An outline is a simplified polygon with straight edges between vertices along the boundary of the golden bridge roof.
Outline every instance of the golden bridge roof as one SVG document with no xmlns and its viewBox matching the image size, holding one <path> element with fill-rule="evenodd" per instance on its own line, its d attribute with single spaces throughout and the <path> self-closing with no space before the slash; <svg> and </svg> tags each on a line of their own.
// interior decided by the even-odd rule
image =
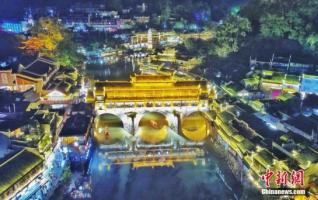
<svg viewBox="0 0 318 200">
<path fill-rule="evenodd" d="M 134 82 L 174 82 L 173 77 L 172 75 L 168 75 L 152 74 L 141 74 L 139 75 L 135 74 L 131 76 L 131 81 Z"/>
<path fill-rule="evenodd" d="M 187 80 L 179 78 L 174 77 L 172 74 L 168 75 L 156 74 L 145 74 L 139 75 L 133 74 L 130 81 L 97 81 L 95 84 L 94 96 L 104 96 L 106 101 L 118 101 L 122 102 L 129 101 L 175 101 L 192 101 L 192 100 L 196 101 L 202 98 L 208 97 L 208 89 L 206 81 L 198 80 Z"/>
</svg>

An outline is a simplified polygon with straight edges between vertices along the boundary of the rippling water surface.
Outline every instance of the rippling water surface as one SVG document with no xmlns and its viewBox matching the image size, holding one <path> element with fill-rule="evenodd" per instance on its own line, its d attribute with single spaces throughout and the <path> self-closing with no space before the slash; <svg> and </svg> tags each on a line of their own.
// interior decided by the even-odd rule
<svg viewBox="0 0 318 200">
<path fill-rule="evenodd" d="M 91 169 L 92 173 L 91 175 L 93 187 L 93 198 L 99 200 L 105 199 L 110 200 L 164 200 L 192 200 L 227 199 L 225 200 L 235 199 L 234 194 L 224 183 L 217 173 L 215 160 L 216 158 L 209 154 L 206 159 L 205 166 L 201 163 L 195 166 L 191 163 L 182 163 L 176 164 L 174 168 L 163 167 L 153 168 L 146 168 L 132 169 L 130 165 L 114 166 L 113 165 L 109 171 L 103 164 L 106 160 L 96 149 L 92 162 Z"/>
</svg>

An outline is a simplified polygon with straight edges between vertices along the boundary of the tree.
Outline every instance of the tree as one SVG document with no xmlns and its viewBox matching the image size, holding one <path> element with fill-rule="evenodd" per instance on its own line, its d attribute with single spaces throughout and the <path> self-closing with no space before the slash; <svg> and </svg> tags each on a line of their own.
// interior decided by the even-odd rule
<svg viewBox="0 0 318 200">
<path fill-rule="evenodd" d="M 216 29 L 215 38 L 213 42 L 212 53 L 220 57 L 224 57 L 228 56 L 229 53 L 236 52 L 238 51 L 244 39 L 251 30 L 251 26 L 249 20 L 246 18 L 242 18 L 244 17 L 229 15 L 225 20 L 223 24 L 219 25 Z"/>
<path fill-rule="evenodd" d="M 162 21 L 163 23 L 167 23 L 170 17 L 171 13 L 171 2 L 168 0 L 162 1 L 163 3 L 163 8 L 161 10 L 161 15 Z"/>
<path fill-rule="evenodd" d="M 201 58 L 207 55 L 208 55 L 210 43 L 210 41 L 205 41 L 201 39 L 190 38 L 186 40 L 185 40 L 183 44 L 180 44 L 176 46 L 177 53 L 177 57 L 181 56 L 187 56 Z"/>
<path fill-rule="evenodd" d="M 70 166 L 69 163 L 66 167 L 65 165 L 65 168 L 64 168 L 62 176 L 60 180 L 63 184 L 67 183 L 70 179 L 72 175 L 71 168 L 70 170 Z"/>
<path fill-rule="evenodd" d="M 306 24 L 298 12 L 294 11 L 289 11 L 286 15 L 286 20 L 289 26 L 288 35 L 290 39 L 298 40 L 301 44 L 305 44 L 305 41 L 308 33 L 312 32 L 311 24 Z"/>
<path fill-rule="evenodd" d="M 284 35 L 288 32 L 289 28 L 289 26 L 284 17 L 278 16 L 274 14 L 268 14 L 260 19 L 261 27 L 261 29 L 260 30 L 262 35 L 266 37 L 284 37 Z"/>
<path fill-rule="evenodd" d="M 61 24 L 59 24 L 57 20 L 50 18 L 40 18 L 36 23 L 31 29 L 31 37 L 21 43 L 24 45 L 20 48 L 30 51 L 38 53 L 52 58 L 56 60 L 60 64 L 64 66 L 79 66 L 80 62 L 82 61 L 81 57 L 77 52 L 77 45 L 72 41 L 72 37 L 71 33 L 66 30 Z"/>
<path fill-rule="evenodd" d="M 77 46 L 72 40 L 70 36 L 69 35 L 63 39 L 58 45 L 56 51 L 56 53 L 54 57 L 55 59 L 60 65 L 65 66 L 79 66 L 81 63 L 83 59 L 81 55 L 75 50 L 77 50 Z"/>
<path fill-rule="evenodd" d="M 244 16 L 248 17 L 253 23 L 254 27 L 253 27 L 256 32 L 258 31 L 258 27 L 260 27 L 260 32 L 262 36 L 269 37 L 286 38 L 298 41 L 302 45 L 306 48 L 310 48 L 312 49 L 316 46 L 315 41 L 313 36 L 318 34 L 317 24 L 318 2 L 317 0 L 292 0 L 294 1 L 286 0 L 251 0 L 244 8 L 242 12 Z"/>
<path fill-rule="evenodd" d="M 31 37 L 25 41 L 22 42 L 23 46 L 20 48 L 27 50 L 38 52 L 43 55 L 52 56 L 58 45 L 63 39 L 64 37 L 64 30 L 62 26 L 55 20 L 50 18 L 40 18 L 36 23 L 31 29 Z"/>
<path fill-rule="evenodd" d="M 306 45 L 310 48 L 316 50 L 318 50 L 318 34 L 313 34 L 309 35 L 306 41 Z"/>
<path fill-rule="evenodd" d="M 39 51 L 44 48 L 44 41 L 36 37 L 32 37 L 27 40 L 22 42 L 22 43 L 24 45 L 19 48 L 24 49 L 30 51 Z"/>
</svg>

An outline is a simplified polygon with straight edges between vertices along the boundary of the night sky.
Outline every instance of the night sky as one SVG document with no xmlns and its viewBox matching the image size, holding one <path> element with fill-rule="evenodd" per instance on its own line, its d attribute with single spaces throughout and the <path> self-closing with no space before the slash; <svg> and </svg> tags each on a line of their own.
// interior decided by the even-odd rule
<svg viewBox="0 0 318 200">
<path fill-rule="evenodd" d="M 51 5 L 58 6 L 67 6 L 72 4 L 72 1 L 74 4 L 74 0 L 25 0 L 0 0 L 1 3 L 0 8 L 0 18 L 19 18 L 19 16 L 23 15 L 24 9 L 28 8 L 29 7 L 34 7 L 53 6 Z M 76 0 L 76 2 L 80 2 L 78 1 Z M 81 1 L 85 2 L 85 0 Z"/>
</svg>

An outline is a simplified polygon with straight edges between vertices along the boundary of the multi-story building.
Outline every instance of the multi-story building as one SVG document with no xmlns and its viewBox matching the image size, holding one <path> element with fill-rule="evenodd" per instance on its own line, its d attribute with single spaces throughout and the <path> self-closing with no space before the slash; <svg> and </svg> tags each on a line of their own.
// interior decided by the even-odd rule
<svg viewBox="0 0 318 200">
<path fill-rule="evenodd" d="M 79 77 L 78 72 L 75 68 L 69 67 L 61 67 L 51 80 L 51 81 L 46 84 L 43 88 L 42 94 L 41 97 L 41 103 L 53 105 L 58 104 L 71 104 L 73 101 L 78 95 L 78 81 Z"/>
<path fill-rule="evenodd" d="M 54 61 L 43 57 L 39 57 L 26 65 L 19 64 L 19 68 L 16 73 L 11 69 L 0 70 L 1 81 L 0 82 L 0 87 L 2 87 L 10 90 L 21 91 L 23 92 L 32 88 L 37 92 L 35 93 L 41 94 L 42 92 L 43 86 L 45 86 L 59 69 L 59 66 L 54 63 Z"/>
<path fill-rule="evenodd" d="M 47 84 L 58 70 L 59 70 L 59 66 L 55 65 L 53 60 L 52 60 L 45 58 L 39 57 L 27 66 L 21 66 L 21 68 L 17 74 L 16 75 L 16 84 L 22 91 L 30 88 L 33 87 L 38 94 L 41 94 L 43 86 Z"/>
<path fill-rule="evenodd" d="M 63 148 L 64 148 L 68 155 L 71 161 L 71 164 L 79 165 L 87 164 L 92 145 L 91 136 L 91 130 L 93 119 L 92 117 L 93 111 L 92 105 L 83 103 L 81 103 L 72 105 L 72 110 L 69 114 L 60 133 L 59 134 L 59 138 L 61 138 Z"/>
<path fill-rule="evenodd" d="M 305 181 L 305 185 L 313 185 L 318 180 L 312 177 L 318 177 L 316 169 L 318 164 L 318 156 L 317 152 L 313 146 L 305 146 L 301 139 L 291 132 L 283 132 L 271 124 L 267 124 L 255 113 L 250 109 L 239 106 L 232 106 L 228 107 L 222 111 L 218 110 L 215 122 L 217 136 L 215 142 L 217 146 L 219 146 L 225 150 L 226 159 L 236 178 L 242 182 L 248 180 L 260 189 L 265 187 L 263 180 L 261 182 L 261 176 L 268 170 L 273 170 L 274 172 L 278 170 L 283 170 L 290 173 L 294 170 L 304 170 Z M 271 187 L 278 187 L 272 178 Z M 296 187 L 289 182 L 288 182 L 288 187 Z M 309 191 L 313 192 L 312 187 Z"/>
<path fill-rule="evenodd" d="M 260 86 L 262 86 L 262 89 L 267 90 L 274 91 L 273 94 L 274 98 L 276 93 L 279 95 L 281 91 L 291 93 L 300 92 L 303 94 L 315 94 L 318 92 L 317 83 L 317 66 L 313 64 L 309 64 L 304 61 L 293 61 L 292 56 L 288 58 L 281 57 L 277 57 L 273 54 L 272 58 L 267 61 L 259 60 L 250 58 L 250 65 L 252 69 L 261 70 Z"/>
<path fill-rule="evenodd" d="M 58 129 L 61 125 L 62 117 L 57 114 L 46 109 L 39 109 L 39 96 L 34 93 L 35 92 L 31 90 L 23 93 L 16 93 L 8 91 L 1 91 L 0 96 L 2 100 L 0 104 L 0 111 L 3 115 L 1 116 L 0 125 L 0 134 L 4 135 L 9 139 L 11 146 L 20 148 L 21 147 L 26 147 L 37 148 L 40 152 L 44 154 L 50 151 L 53 143 L 56 138 L 55 136 Z"/>
<path fill-rule="evenodd" d="M 96 81 L 95 83 L 94 90 L 89 92 L 87 98 L 87 102 L 96 102 L 96 106 L 107 107 L 126 106 L 130 107 L 147 106 L 177 106 L 186 105 L 207 107 L 208 105 L 209 91 L 207 82 L 202 80 L 183 80 L 172 75 L 151 75 L 143 74 L 141 75 L 132 75 L 129 81 Z"/>
</svg>

